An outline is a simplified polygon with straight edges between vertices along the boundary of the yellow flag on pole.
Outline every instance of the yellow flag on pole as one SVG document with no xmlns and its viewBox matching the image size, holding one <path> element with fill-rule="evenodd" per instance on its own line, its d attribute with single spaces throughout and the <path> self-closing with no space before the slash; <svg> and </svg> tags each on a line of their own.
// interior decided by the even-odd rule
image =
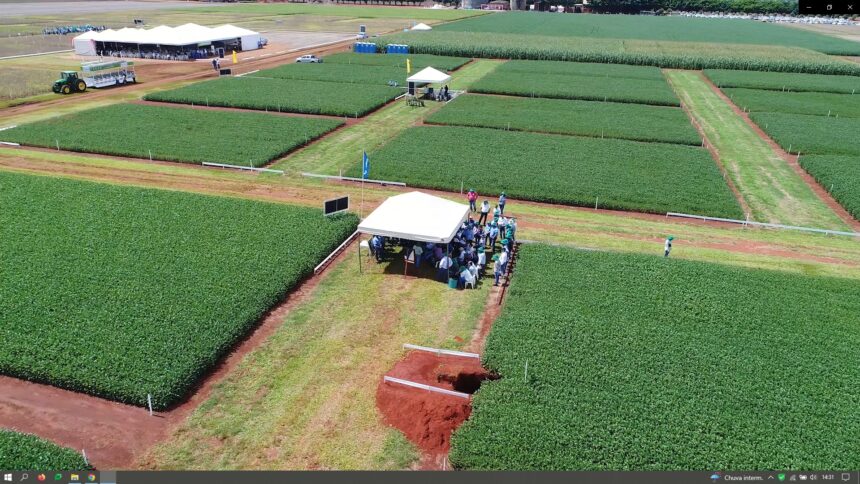
<svg viewBox="0 0 860 484">
<path fill-rule="evenodd" d="M 235 50 L 233 50 L 232 55 L 232 62 L 233 64 L 237 64 L 238 63 L 237 54 Z"/>
<path fill-rule="evenodd" d="M 411 60 L 407 58 L 406 63 L 406 68 L 407 74 L 410 74 L 411 72 Z"/>
</svg>

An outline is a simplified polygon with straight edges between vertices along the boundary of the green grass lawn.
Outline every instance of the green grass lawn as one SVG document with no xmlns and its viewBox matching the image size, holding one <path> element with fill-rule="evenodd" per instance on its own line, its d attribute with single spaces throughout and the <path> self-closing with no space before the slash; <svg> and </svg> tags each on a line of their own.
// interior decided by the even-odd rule
<svg viewBox="0 0 860 484">
<path fill-rule="evenodd" d="M 699 73 L 672 71 L 666 74 L 683 102 L 703 129 L 709 141 L 719 153 L 720 161 L 751 210 L 751 218 L 758 221 L 843 230 L 847 228 L 846 224 L 816 196 L 812 190 L 766 142 L 712 90 Z"/>
</svg>

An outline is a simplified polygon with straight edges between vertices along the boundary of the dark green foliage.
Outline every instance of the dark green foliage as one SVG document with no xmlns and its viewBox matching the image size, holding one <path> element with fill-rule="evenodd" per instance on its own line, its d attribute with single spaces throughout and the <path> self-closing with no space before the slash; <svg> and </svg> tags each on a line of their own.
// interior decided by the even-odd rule
<svg viewBox="0 0 860 484">
<path fill-rule="evenodd" d="M 786 92 L 755 89 L 731 88 L 722 88 L 723 92 L 739 107 L 748 111 L 789 113 L 825 116 L 856 118 L 860 117 L 860 94 L 853 95 L 817 92 Z"/>
<path fill-rule="evenodd" d="M 82 455 L 71 449 L 59 446 L 33 435 L 0 429 L 0 469 L 7 471 L 60 470 L 83 470 L 91 468 L 85 463 Z M 35 480 L 35 475 L 30 477 Z"/>
<path fill-rule="evenodd" d="M 854 469 L 860 467 L 859 371 L 860 351 L 860 282 L 848 279 L 822 278 L 641 255 L 591 252 L 529 244 L 523 247 L 502 315 L 493 326 L 483 354 L 485 366 L 503 376 L 499 381 L 485 382 L 475 396 L 470 418 L 454 435 L 450 460 L 456 467 L 469 469 L 570 470 L 765 470 Z M 661 252 L 662 244 L 655 233 L 654 252 Z M 684 241 L 676 239 L 676 250 L 682 250 Z"/>
<path fill-rule="evenodd" d="M 640 65 L 687 69 L 727 69 L 817 73 L 821 74 L 860 75 L 860 65 L 852 62 L 806 49 L 776 45 L 760 45 L 694 42 L 665 40 L 642 40 L 534 35 L 543 29 L 536 29 L 530 34 L 501 34 L 492 32 L 465 32 L 435 30 L 430 32 L 393 34 L 378 38 L 375 42 L 380 48 L 389 43 L 408 44 L 412 53 L 488 58 L 546 60 Z M 738 37 L 721 33 L 724 41 L 742 42 Z M 551 19 L 550 15 L 530 15 L 536 19 Z M 583 27 L 583 32 L 594 32 L 596 27 Z M 486 17 L 503 18 L 510 15 L 486 15 Z M 589 21 L 603 16 L 586 15 Z M 560 15 L 557 17 L 578 17 L 574 15 Z M 859 44 L 843 41 L 852 47 Z M 741 21 L 751 26 L 755 22 Z M 611 19 L 623 16 L 605 16 Z M 643 20 L 649 17 L 636 17 Z"/>
<path fill-rule="evenodd" d="M 83 152 L 136 157 L 153 159 L 193 163 L 213 162 L 249 166 L 261 166 L 343 124 L 341 120 L 294 118 L 259 113 L 223 112 L 177 107 L 129 104 L 116 104 L 31 123 L 0 132 L 0 139 L 28 145 Z"/>
<path fill-rule="evenodd" d="M 0 373 L 137 405 L 145 405 L 148 392 L 159 410 L 177 402 L 254 326 L 259 319 L 355 229 L 357 221 L 353 214 L 328 219 L 317 209 L 159 190 L 133 188 L 0 172 L 0 273 L 0 314 L 4 323 L 0 328 Z"/>
<path fill-rule="evenodd" d="M 806 91 L 827 92 L 847 94 L 860 94 L 860 77 L 852 76 L 840 76 L 816 74 L 808 74 L 773 72 L 765 72 L 709 69 L 704 71 L 705 75 L 709 78 L 720 88 L 731 87 L 785 91 Z"/>
<path fill-rule="evenodd" d="M 536 15 L 530 13 L 512 12 L 504 15 L 486 15 L 440 25 L 433 29 L 437 32 L 464 32 L 505 33 L 563 37 L 585 37 L 593 39 L 619 39 L 742 44 L 773 45 L 804 48 L 835 55 L 860 55 L 860 46 L 856 42 L 780 25 L 746 20 L 628 15 Z"/>
<path fill-rule="evenodd" d="M 396 66 L 386 65 L 343 64 L 333 63 L 298 63 L 296 64 L 287 64 L 258 72 L 252 75 L 258 77 L 323 81 L 352 84 L 360 84 L 386 86 L 393 81 L 403 86 L 408 76 L 405 69 Z M 350 86 L 345 89 L 361 90 L 362 86 Z"/>
<path fill-rule="evenodd" d="M 411 60 L 411 65 L 414 73 L 425 67 L 431 66 L 438 70 L 449 71 L 456 69 L 467 63 L 470 59 L 462 57 L 456 57 L 429 55 L 415 54 L 404 55 L 400 54 L 367 54 L 349 53 L 346 52 L 329 55 L 324 58 L 324 62 L 330 64 L 351 64 L 364 65 L 393 66 L 401 68 L 405 70 L 407 58 Z"/>
<path fill-rule="evenodd" d="M 658 11 L 663 10 L 747 13 L 782 14 L 798 13 L 798 2 L 794 0 L 594 0 L 590 4 L 595 11 L 602 13 L 631 13 L 635 14 L 641 11 Z"/>
<path fill-rule="evenodd" d="M 581 63 L 549 61 L 514 60 L 505 63 L 496 70 L 505 73 L 519 72 L 533 74 L 551 74 L 600 77 L 605 78 L 624 78 L 666 81 L 660 69 L 656 67 L 615 64 L 591 63 Z"/>
<path fill-rule="evenodd" d="M 856 220 L 860 220 L 860 155 L 850 156 L 816 155 L 805 155 L 800 157 L 799 161 L 802 167 L 812 175 Z"/>
<path fill-rule="evenodd" d="M 363 116 L 390 101 L 403 92 L 387 86 L 359 86 L 349 83 L 246 77 L 241 78 L 229 77 L 190 85 L 172 90 L 153 93 L 146 95 L 147 100 L 187 104 L 218 106 L 270 111 L 355 117 Z"/>
<path fill-rule="evenodd" d="M 683 110 L 675 108 L 620 103 L 470 95 L 459 97 L 426 119 L 428 123 L 496 128 L 540 132 L 684 144 L 699 146 L 703 142 Z"/>
<path fill-rule="evenodd" d="M 470 88 L 471 92 L 505 94 L 518 96 L 594 100 L 673 106 L 680 106 L 679 100 L 664 79 L 651 80 L 624 78 L 541 73 L 542 72 L 509 71 L 504 64 L 476 82 Z"/>
<path fill-rule="evenodd" d="M 835 154 L 860 155 L 860 142 L 856 139 L 860 129 L 860 118 L 841 118 L 795 114 L 754 112 L 749 116 L 755 122 L 782 147 L 791 153 L 812 154 Z"/>
<path fill-rule="evenodd" d="M 409 185 L 459 191 L 461 182 L 483 194 L 497 194 L 504 190 L 511 197 L 538 201 L 594 207 L 596 200 L 601 208 L 661 213 L 675 211 L 734 218 L 741 218 L 741 210 L 708 152 L 702 148 L 658 143 L 643 143 L 612 139 L 600 139 L 465 127 L 440 127 L 413 127 L 384 146 L 379 152 L 371 153 L 373 178 L 405 182 Z M 350 170 L 350 175 L 361 176 L 357 165 Z"/>
</svg>

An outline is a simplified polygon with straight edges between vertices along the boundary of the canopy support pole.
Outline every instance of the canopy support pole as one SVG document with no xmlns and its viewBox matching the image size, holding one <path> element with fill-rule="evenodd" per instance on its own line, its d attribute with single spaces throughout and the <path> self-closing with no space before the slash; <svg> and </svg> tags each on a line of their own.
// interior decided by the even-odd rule
<svg viewBox="0 0 860 484">
<path fill-rule="evenodd" d="M 360 250 L 361 248 L 361 244 L 360 235 L 359 238 L 359 244 L 357 244 L 357 247 L 358 261 L 360 275 L 362 273 L 361 254 Z"/>
</svg>

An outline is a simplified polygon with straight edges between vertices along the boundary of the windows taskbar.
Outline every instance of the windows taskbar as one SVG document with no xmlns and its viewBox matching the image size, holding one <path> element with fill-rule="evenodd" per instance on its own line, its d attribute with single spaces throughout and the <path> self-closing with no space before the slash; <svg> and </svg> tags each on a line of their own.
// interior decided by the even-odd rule
<svg viewBox="0 0 860 484">
<path fill-rule="evenodd" d="M 230 484 L 238 483 L 259 484 L 307 483 L 338 484 L 439 484 L 443 483 L 464 484 L 483 484 L 557 483 L 574 484 L 580 483 L 609 484 L 697 484 L 739 482 L 806 484 L 860 484 L 860 471 L 791 471 L 749 472 L 727 471 L 691 472 L 546 472 L 490 471 L 445 472 L 441 471 L 387 471 L 383 472 L 365 471 L 102 471 L 92 470 L 88 471 L 0 471 L 0 484 Z"/>
</svg>

